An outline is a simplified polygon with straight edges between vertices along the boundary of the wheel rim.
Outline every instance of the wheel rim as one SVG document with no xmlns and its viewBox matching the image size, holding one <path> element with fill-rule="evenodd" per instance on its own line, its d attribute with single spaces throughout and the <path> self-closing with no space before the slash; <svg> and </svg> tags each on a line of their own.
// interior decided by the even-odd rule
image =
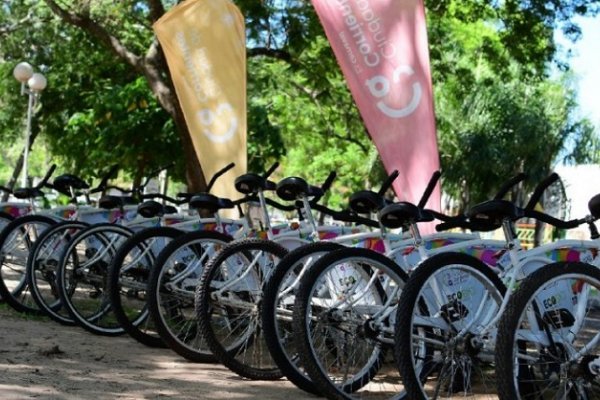
<svg viewBox="0 0 600 400">
<path fill-rule="evenodd" d="M 548 281 L 531 296 L 519 319 L 513 342 L 518 347 L 513 350 L 513 368 L 514 386 L 523 399 L 535 398 L 541 400 L 560 398 L 571 400 L 600 398 L 600 344 L 592 340 L 600 333 L 600 299 L 598 295 L 600 288 L 600 280 L 588 275 L 580 274 L 564 274 Z M 578 354 L 586 346 L 590 348 L 582 354 Z M 579 306 L 580 313 L 575 312 Z"/>
<path fill-rule="evenodd" d="M 456 398 L 496 398 L 496 384 L 493 361 L 493 345 L 487 334 L 482 335 L 483 330 L 496 315 L 502 301 L 502 296 L 494 283 L 485 274 L 467 265 L 453 264 L 437 269 L 422 286 L 411 316 L 411 337 L 410 348 L 412 367 L 419 378 L 420 389 L 425 398 L 451 399 Z"/>
</svg>

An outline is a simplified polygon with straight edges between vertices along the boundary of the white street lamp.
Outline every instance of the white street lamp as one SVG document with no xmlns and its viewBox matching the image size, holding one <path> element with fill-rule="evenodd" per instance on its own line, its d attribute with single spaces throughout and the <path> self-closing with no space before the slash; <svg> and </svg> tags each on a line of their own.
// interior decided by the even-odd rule
<svg viewBox="0 0 600 400">
<path fill-rule="evenodd" d="M 28 183 L 28 163 L 31 132 L 31 126 L 33 110 L 41 92 L 47 87 L 47 81 L 44 75 L 40 73 L 34 73 L 33 68 L 28 62 L 21 62 L 14 67 L 13 74 L 17 81 L 21 82 L 21 94 L 28 95 L 28 103 L 27 120 L 25 136 L 25 145 L 23 157 L 22 178 L 22 187 L 27 187 Z"/>
</svg>

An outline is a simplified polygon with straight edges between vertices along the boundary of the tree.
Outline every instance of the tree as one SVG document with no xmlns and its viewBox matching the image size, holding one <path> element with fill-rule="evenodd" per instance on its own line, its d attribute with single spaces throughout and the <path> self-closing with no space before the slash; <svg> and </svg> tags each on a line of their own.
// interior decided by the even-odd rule
<svg viewBox="0 0 600 400">
<path fill-rule="evenodd" d="M 0 8 L 0 56 L 11 62 L 29 59 L 45 68 L 53 83 L 43 97 L 44 105 L 38 124 L 54 155 L 59 155 L 64 164 L 88 173 L 94 165 L 107 164 L 113 157 L 124 161 L 132 176 L 140 176 L 148 167 L 160 164 L 161 157 L 174 158 L 166 149 L 175 149 L 185 155 L 180 167 L 193 189 L 201 187 L 203 182 L 191 182 L 202 176 L 170 79 L 164 58 L 150 26 L 176 2 L 155 0 L 94 1 L 84 0 L 22 0 L 3 2 Z M 251 170 L 259 171 L 276 159 L 285 158 L 280 174 L 299 174 L 318 184 L 332 168 L 339 172 L 338 192 L 332 196 L 332 202 L 340 202 L 343 193 L 379 183 L 384 173 L 311 4 L 305 0 L 236 0 L 246 19 L 248 41 L 249 157 Z M 457 120 L 472 127 L 481 145 L 491 149 L 500 129 L 509 123 L 488 107 L 503 99 L 491 97 L 494 89 L 510 90 L 500 84 L 512 82 L 517 92 L 531 86 L 539 95 L 555 97 L 556 83 L 548 85 L 553 89 L 541 90 L 547 79 L 549 62 L 556 61 L 552 32 L 560 26 L 575 39 L 578 30 L 570 21 L 573 15 L 595 13 L 598 7 L 598 0 L 540 1 L 441 0 L 427 2 L 431 54 L 440 140 L 444 157 L 454 157 L 453 165 L 471 168 L 463 174 L 451 172 L 446 161 L 445 182 L 450 188 L 457 187 L 473 169 L 458 158 L 462 155 L 452 149 L 461 144 Z M 538 107 L 537 111 L 552 120 L 553 130 L 562 121 L 577 134 L 568 134 L 563 144 L 577 138 L 569 153 L 581 159 L 587 152 L 575 143 L 592 140 L 589 125 L 568 115 L 553 115 Z M 0 127 L 10 127 L 1 135 L 14 138 L 19 130 L 8 126 L 22 115 L 12 101 L 17 93 L 2 98 L 8 108 L 0 111 Z M 568 114 L 574 106 L 553 101 L 553 112 Z M 470 191 L 470 197 L 482 196 L 490 189 L 483 185 Z M 481 116 L 469 113 L 469 103 L 481 103 Z M 484 121 L 493 135 L 483 135 Z M 525 149 L 507 146 L 508 137 L 504 148 L 520 152 Z M 514 158 L 532 162 L 518 152 Z M 507 104 L 523 111 L 523 104 Z M 22 42 L 33 43 L 32 47 L 23 49 Z M 10 66 L 2 71 L 8 76 Z M 547 167 L 548 160 L 538 160 Z M 481 89 L 481 97 L 474 96 Z"/>
</svg>

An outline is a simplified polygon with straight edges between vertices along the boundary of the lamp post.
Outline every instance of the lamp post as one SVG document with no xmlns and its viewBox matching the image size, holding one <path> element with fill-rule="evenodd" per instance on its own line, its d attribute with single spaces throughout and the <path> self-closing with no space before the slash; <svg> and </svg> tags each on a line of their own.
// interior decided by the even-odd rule
<svg viewBox="0 0 600 400">
<path fill-rule="evenodd" d="M 28 163 L 33 111 L 40 94 L 47 86 L 47 81 L 44 75 L 40 73 L 34 73 L 33 68 L 31 65 L 25 62 L 21 62 L 14 67 L 13 74 L 17 81 L 21 82 L 21 95 L 28 95 L 28 105 L 25 138 L 25 145 L 23 158 L 22 177 L 22 187 L 27 187 L 28 173 Z"/>
</svg>

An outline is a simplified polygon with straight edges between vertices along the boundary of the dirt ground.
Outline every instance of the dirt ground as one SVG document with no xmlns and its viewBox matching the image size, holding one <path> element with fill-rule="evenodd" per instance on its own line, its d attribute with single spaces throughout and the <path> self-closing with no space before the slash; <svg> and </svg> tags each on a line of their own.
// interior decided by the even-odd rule
<svg viewBox="0 0 600 400">
<path fill-rule="evenodd" d="M 61 400 L 84 399 L 256 399 L 281 399 L 308 400 L 317 398 L 303 392 L 287 381 L 261 382 L 244 380 L 221 365 L 190 363 L 168 349 L 151 349 L 126 336 L 114 337 L 102 337 L 93 335 L 78 327 L 66 327 L 42 318 L 26 318 L 8 309 L 2 304 L 0 308 L 0 399 L 51 399 Z"/>
</svg>

